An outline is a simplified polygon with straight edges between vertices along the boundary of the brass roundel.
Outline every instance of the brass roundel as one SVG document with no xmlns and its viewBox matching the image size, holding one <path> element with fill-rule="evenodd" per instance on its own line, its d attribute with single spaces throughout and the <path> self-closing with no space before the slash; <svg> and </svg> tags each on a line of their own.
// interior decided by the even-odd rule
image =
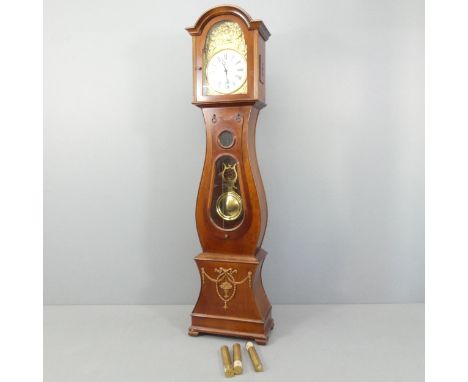
<svg viewBox="0 0 468 382">
<path fill-rule="evenodd" d="M 230 221 L 237 219 L 240 215 L 242 211 L 242 201 L 241 197 L 237 193 L 233 191 L 229 191 L 222 194 L 218 197 L 216 204 L 216 210 L 218 214 L 223 220 Z"/>
</svg>

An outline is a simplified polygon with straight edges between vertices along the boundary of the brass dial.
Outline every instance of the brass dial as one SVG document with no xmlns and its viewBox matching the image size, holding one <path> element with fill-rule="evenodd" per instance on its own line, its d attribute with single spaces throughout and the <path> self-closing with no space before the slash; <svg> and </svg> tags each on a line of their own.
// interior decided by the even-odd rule
<svg viewBox="0 0 468 382">
<path fill-rule="evenodd" d="M 211 27 L 205 41 L 205 45 L 203 51 L 203 95 L 238 94 L 247 94 L 247 46 L 242 29 L 237 22 L 224 20 L 217 23 Z M 227 74 L 223 64 L 218 59 L 224 59 Z M 228 60 L 232 57 L 232 61 Z M 223 57 L 226 53 L 226 58 Z"/>
</svg>

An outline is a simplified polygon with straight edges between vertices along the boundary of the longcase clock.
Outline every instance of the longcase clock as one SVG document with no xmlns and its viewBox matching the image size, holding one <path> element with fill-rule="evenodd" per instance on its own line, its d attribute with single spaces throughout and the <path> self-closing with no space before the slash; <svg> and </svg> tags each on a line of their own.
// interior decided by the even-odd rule
<svg viewBox="0 0 468 382">
<path fill-rule="evenodd" d="M 242 9 L 232 6 L 219 6 L 209 10 L 201 16 L 193 27 L 187 28 L 193 40 L 193 103 L 202 109 L 206 130 L 206 146 L 205 161 L 196 204 L 196 224 L 203 253 L 195 257 L 201 280 L 200 294 L 192 313 L 189 334 L 193 336 L 206 333 L 254 339 L 258 344 L 266 344 L 273 325 L 271 306 L 262 284 L 261 269 L 267 253 L 261 247 L 267 222 L 267 207 L 264 189 L 256 158 L 255 139 L 256 124 L 259 112 L 265 105 L 265 43 L 271 35 L 262 21 L 254 20 Z"/>
</svg>

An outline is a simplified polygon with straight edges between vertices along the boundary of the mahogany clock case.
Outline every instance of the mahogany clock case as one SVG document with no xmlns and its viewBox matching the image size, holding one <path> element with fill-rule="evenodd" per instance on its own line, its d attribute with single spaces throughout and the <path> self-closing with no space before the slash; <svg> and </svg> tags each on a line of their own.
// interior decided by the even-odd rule
<svg viewBox="0 0 468 382">
<path fill-rule="evenodd" d="M 270 332 L 274 325 L 271 316 L 271 306 L 262 284 L 261 271 L 267 253 L 261 247 L 267 222 L 267 203 L 255 151 L 255 132 L 259 110 L 265 106 L 265 42 L 270 35 L 263 22 L 254 20 L 242 9 L 231 6 L 221 6 L 209 10 L 200 17 L 194 26 L 186 29 L 192 35 L 193 49 L 193 103 L 202 109 L 206 131 L 206 147 L 205 160 L 196 203 L 196 225 L 203 252 L 195 258 L 200 275 L 201 286 L 198 300 L 192 313 L 192 323 L 188 333 L 193 336 L 206 333 L 254 339 L 257 343 L 266 344 Z M 205 49 L 208 34 L 213 27 L 224 22 L 237 23 L 245 40 L 247 69 L 245 92 L 226 94 L 212 92 L 208 94 L 203 91 L 204 71 L 206 67 Z M 227 190 L 219 191 L 225 186 Z"/>
</svg>

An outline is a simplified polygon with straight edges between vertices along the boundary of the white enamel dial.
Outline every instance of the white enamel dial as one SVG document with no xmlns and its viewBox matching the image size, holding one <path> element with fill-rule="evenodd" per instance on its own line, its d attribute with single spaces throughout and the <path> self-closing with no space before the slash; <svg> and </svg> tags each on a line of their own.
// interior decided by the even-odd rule
<svg viewBox="0 0 468 382">
<path fill-rule="evenodd" d="M 229 49 L 225 49 L 215 54 L 208 63 L 206 70 L 206 74 L 209 86 L 216 92 L 224 94 L 229 94 L 234 92 L 240 88 L 245 83 L 247 76 L 247 64 L 245 58 L 237 51 Z"/>
</svg>

